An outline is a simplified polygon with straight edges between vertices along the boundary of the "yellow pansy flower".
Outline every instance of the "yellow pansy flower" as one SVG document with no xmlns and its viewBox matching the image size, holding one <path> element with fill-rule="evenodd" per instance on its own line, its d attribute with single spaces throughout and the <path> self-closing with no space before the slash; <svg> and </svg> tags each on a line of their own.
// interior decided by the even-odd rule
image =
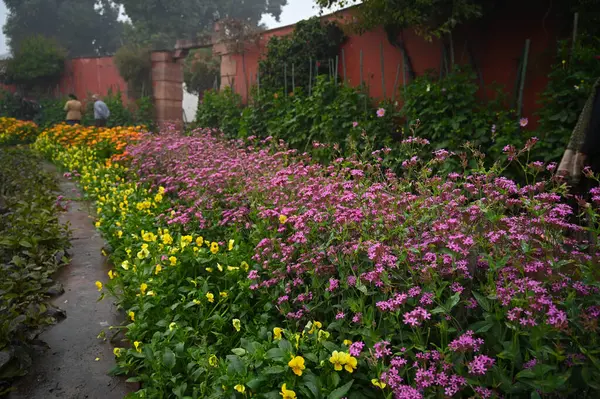
<svg viewBox="0 0 600 399">
<path fill-rule="evenodd" d="M 285 383 L 284 385 L 283 383 L 280 394 L 282 397 L 282 399 L 297 399 L 296 393 L 292 390 L 288 390 Z"/>
<path fill-rule="evenodd" d="M 170 258 L 169 256 L 170 265 L 172 266 L 176 266 L 177 262 L 177 258 L 175 256 L 171 256 Z"/>
<path fill-rule="evenodd" d="M 161 186 L 160 188 L 159 186 L 158 192 L 159 194 L 164 195 L 165 191 L 165 188 Z"/>
<path fill-rule="evenodd" d="M 217 267 L 220 272 L 224 271 L 223 270 L 223 267 L 219 264 L 217 264 Z"/>
<path fill-rule="evenodd" d="M 113 353 L 116 357 L 120 357 L 122 354 L 123 349 L 121 348 L 115 348 L 113 349 Z"/>
<path fill-rule="evenodd" d="M 230 239 L 228 243 L 228 250 L 231 251 L 233 250 L 234 244 L 234 240 L 232 239 Z"/>
<path fill-rule="evenodd" d="M 279 216 L 279 220 L 280 224 L 285 224 L 288 219 L 287 216 L 286 216 L 282 214 L 282 215 Z"/>
<path fill-rule="evenodd" d="M 249 266 L 247 262 L 243 261 L 241 264 L 241 268 L 245 271 L 248 271 L 249 270 Z"/>
<path fill-rule="evenodd" d="M 162 270 L 162 266 L 159 264 L 158 263 L 155 267 L 155 274 L 158 275 Z"/>
<path fill-rule="evenodd" d="M 233 326 L 236 330 L 238 333 L 241 329 L 241 321 L 238 319 L 233 319 L 232 322 Z"/>
<path fill-rule="evenodd" d="M 98 281 L 97 280 L 95 284 L 99 292 L 100 291 L 101 291 L 103 287 L 103 286 L 102 282 Z"/>
<path fill-rule="evenodd" d="M 228 293 L 226 292 L 220 292 L 219 294 L 221 298 L 225 298 L 224 299 L 228 297 Z"/>
<path fill-rule="evenodd" d="M 128 315 L 132 321 L 135 321 L 135 312 L 131 311 L 128 314 Z"/>
<path fill-rule="evenodd" d="M 214 242 L 212 242 L 210 246 L 210 250 L 212 254 L 217 254 L 219 251 L 219 247 L 218 243 Z"/>
<path fill-rule="evenodd" d="M 339 371 L 341 371 L 348 360 L 344 352 L 333 351 L 332 356 L 331 356 L 329 360 L 334 366 L 334 370 Z"/>
<path fill-rule="evenodd" d="M 276 327 L 273 329 L 274 339 L 276 340 L 280 340 L 282 339 L 282 335 L 283 329 L 278 327 Z"/>
<path fill-rule="evenodd" d="M 171 324 L 170 322 L 169 329 L 171 331 L 173 331 L 177 326 L 178 325 L 174 322 L 172 322 Z"/>
<path fill-rule="evenodd" d="M 380 388 L 380 389 L 384 389 L 387 386 L 386 383 L 379 381 L 381 380 L 376 379 L 372 379 L 371 381 L 373 385 Z"/>
<path fill-rule="evenodd" d="M 213 271 L 213 269 L 209 267 L 205 268 L 206 271 L 210 273 L 214 272 Z"/>
<path fill-rule="evenodd" d="M 288 365 L 297 376 L 301 376 L 303 372 L 306 368 L 305 366 L 305 362 L 304 358 L 300 356 L 297 356 L 288 362 Z"/>
<path fill-rule="evenodd" d="M 116 273 L 112 270 L 111 269 L 108 273 L 108 275 L 111 280 L 115 278 L 116 277 Z"/>
<path fill-rule="evenodd" d="M 129 270 L 129 263 L 126 259 L 123 263 L 122 261 L 121 267 L 125 270 Z"/>
<path fill-rule="evenodd" d="M 217 359 L 216 355 L 211 355 L 209 358 L 209 365 L 213 367 L 217 367 L 218 365 L 218 357 Z"/>
<path fill-rule="evenodd" d="M 197 246 L 200 247 L 203 245 L 204 241 L 203 237 L 201 236 L 200 236 L 196 238 L 196 242 L 195 240 Z"/>
<path fill-rule="evenodd" d="M 142 283 L 140 286 L 140 291 L 142 295 L 144 295 L 148 287 L 148 286 L 146 283 Z"/>
<path fill-rule="evenodd" d="M 134 346 L 137 352 L 139 353 L 143 352 L 142 351 L 141 345 L 142 343 L 138 341 L 134 341 Z"/>
<path fill-rule="evenodd" d="M 346 363 L 344 367 L 347 372 L 352 373 L 357 367 L 357 359 L 354 357 L 348 354 Z"/>
<path fill-rule="evenodd" d="M 210 303 L 213 303 L 214 301 L 214 294 L 213 294 L 210 292 L 209 291 L 206 295 L 206 297 Z"/>
<path fill-rule="evenodd" d="M 352 345 L 352 341 L 348 340 L 344 340 L 343 343 L 345 346 L 349 346 L 348 347 Z"/>
<path fill-rule="evenodd" d="M 236 384 L 238 385 L 235 385 L 234 389 L 239 392 L 242 393 L 244 393 L 246 389 L 244 388 L 246 387 L 240 384 Z"/>
<path fill-rule="evenodd" d="M 162 237 L 163 244 L 167 245 L 171 245 L 173 243 L 173 239 L 167 231 Z"/>
</svg>

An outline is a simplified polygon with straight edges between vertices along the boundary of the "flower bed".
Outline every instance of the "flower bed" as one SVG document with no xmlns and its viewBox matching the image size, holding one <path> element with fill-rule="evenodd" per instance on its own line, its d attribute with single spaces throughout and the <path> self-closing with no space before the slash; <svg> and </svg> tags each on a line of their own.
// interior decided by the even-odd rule
<svg viewBox="0 0 600 399">
<path fill-rule="evenodd" d="M 49 311 L 50 305 L 46 304 L 48 290 L 52 284 L 51 278 L 54 272 L 65 263 L 64 251 L 69 247 L 67 228 L 58 222 L 58 212 L 63 207 L 53 191 L 56 187 L 56 182 L 53 176 L 40 170 L 39 160 L 25 148 L 0 148 L 0 396 L 4 395 L 12 379 L 26 374 L 31 363 L 29 344 L 33 342 L 46 326 L 55 322 L 54 313 Z"/>
<path fill-rule="evenodd" d="M 414 158 L 404 162 L 406 173 L 400 177 L 382 170 L 377 163 L 342 158 L 327 167 L 316 164 L 277 143 L 226 141 L 207 129 L 188 137 L 173 135 L 147 136 L 128 148 L 128 157 L 117 162 L 106 162 L 92 146 L 60 147 L 61 135 L 39 141 L 38 148 L 74 173 L 98 207 L 97 225 L 111 245 L 114 265 L 107 287 L 130 317 L 127 332 L 133 348 L 116 348 L 120 372 L 131 374 L 144 385 L 136 397 L 215 397 L 313 398 L 548 397 L 598 394 L 598 338 L 599 294 L 595 265 L 596 247 L 573 241 L 566 233 L 581 230 L 568 222 L 573 210 L 562 203 L 565 187 L 558 181 L 539 177 L 555 165 L 528 164 L 534 183 L 522 187 L 490 170 L 438 176 L 433 172 L 449 155 L 441 150 L 426 164 Z M 410 138 L 403 145 L 417 147 L 424 141 Z"/>
<path fill-rule="evenodd" d="M 4 117 L 0 117 L 0 145 L 10 145 L 30 143 L 34 142 L 37 136 L 38 130 L 37 125 L 33 122 L 17 120 L 18 119 Z"/>
</svg>

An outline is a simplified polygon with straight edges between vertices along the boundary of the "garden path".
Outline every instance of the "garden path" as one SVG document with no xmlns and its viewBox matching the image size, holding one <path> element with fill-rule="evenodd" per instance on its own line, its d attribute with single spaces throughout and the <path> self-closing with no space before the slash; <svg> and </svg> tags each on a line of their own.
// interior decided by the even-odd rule
<svg viewBox="0 0 600 399">
<path fill-rule="evenodd" d="M 108 326 L 121 324 L 122 319 L 108 297 L 98 303 L 99 294 L 94 283 L 99 280 L 105 282 L 109 268 L 101 252 L 104 242 L 94 227 L 90 214 L 89 204 L 79 201 L 71 201 L 67 211 L 61 217 L 63 223 L 69 223 L 72 231 L 72 248 L 68 251 L 72 257 L 71 263 L 60 272 L 56 279 L 64 285 L 65 293 L 52 301 L 56 306 L 66 311 L 67 318 L 42 334 L 39 338 L 48 344 L 50 348 L 35 357 L 29 374 L 16 383 L 14 392 L 10 394 L 9 399 L 50 399 L 54 398 L 69 399 L 112 399 L 122 398 L 129 392 L 134 391 L 137 387 L 107 373 L 114 365 L 113 347 L 108 340 L 112 334 Z M 66 198 L 73 198 L 80 193 L 74 184 L 61 176 L 60 181 L 61 194 Z M 98 338 L 100 331 L 105 331 L 107 339 Z M 53 166 L 47 165 L 46 168 L 57 173 Z"/>
</svg>

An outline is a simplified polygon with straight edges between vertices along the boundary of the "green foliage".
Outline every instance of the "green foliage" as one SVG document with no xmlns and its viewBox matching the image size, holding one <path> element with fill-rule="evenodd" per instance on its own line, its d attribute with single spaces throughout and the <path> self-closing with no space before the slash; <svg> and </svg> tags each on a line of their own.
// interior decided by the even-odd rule
<svg viewBox="0 0 600 399">
<path fill-rule="evenodd" d="M 241 96 L 236 93 L 230 88 L 225 88 L 222 92 L 217 92 L 210 90 L 205 92 L 204 98 L 199 103 L 196 118 L 196 123 L 200 126 L 204 127 L 217 128 L 221 129 L 227 135 L 234 137 L 238 134 L 240 116 L 242 101 Z"/>
<path fill-rule="evenodd" d="M 483 11 L 482 3 L 488 3 L 484 0 L 405 0 L 401 1 L 393 0 L 364 0 L 356 13 L 359 19 L 358 23 L 354 25 L 356 30 L 363 32 L 382 26 L 393 26 L 397 28 L 413 28 L 418 33 L 428 39 L 441 36 L 452 31 L 455 26 L 465 21 L 480 17 Z M 317 0 L 317 4 L 324 8 L 335 6 L 345 6 L 357 4 L 359 0 Z"/>
<path fill-rule="evenodd" d="M 130 91 L 130 95 L 136 98 L 142 97 L 151 92 L 152 84 L 151 74 L 152 68 L 152 62 L 149 48 L 133 44 L 129 44 L 119 48 L 114 57 L 114 61 L 121 76 L 127 83 Z"/>
<path fill-rule="evenodd" d="M 596 80 L 600 77 L 600 62 L 594 57 L 600 53 L 600 40 L 596 38 L 586 38 L 577 46 L 569 58 L 571 47 L 569 42 L 561 42 L 555 63 L 549 76 L 549 83 L 541 98 L 542 107 L 539 112 L 540 124 L 536 135 L 541 139 L 538 145 L 539 157 L 547 161 L 558 161 L 567 145 L 580 114 Z"/>
<path fill-rule="evenodd" d="M 184 63 L 184 80 L 187 91 L 200 96 L 207 90 L 214 88 L 215 82 L 220 88 L 220 58 L 213 56 L 211 50 L 206 51 L 198 50 L 190 52 Z"/>
<path fill-rule="evenodd" d="M 420 77 L 407 86 L 403 95 L 404 103 L 402 114 L 410 125 L 417 126 L 416 135 L 430 140 L 436 149 L 445 149 L 451 151 L 460 151 L 467 142 L 483 149 L 495 159 L 499 156 L 504 146 L 508 144 L 519 146 L 525 143 L 516 117 L 513 111 L 507 111 L 499 89 L 495 100 L 487 101 L 479 100 L 477 96 L 479 89 L 475 74 L 469 69 L 457 67 L 454 71 L 442 78 L 429 74 Z"/>
<path fill-rule="evenodd" d="M 267 55 L 259 63 L 261 90 L 275 92 L 280 90 L 286 86 L 285 78 L 287 73 L 287 85 L 289 92 L 294 91 L 292 84 L 292 66 L 294 70 L 294 78 L 296 87 L 301 87 L 308 92 L 311 66 L 312 59 L 313 78 L 322 73 L 329 73 L 329 62 L 335 59 L 339 53 L 339 49 L 344 40 L 344 34 L 336 24 L 329 22 L 323 22 L 317 17 L 302 21 L 297 24 L 292 34 L 287 36 L 275 36 L 270 39 L 267 48 Z"/>
<path fill-rule="evenodd" d="M 395 126 L 393 105 L 386 103 L 378 106 L 361 90 L 337 84 L 324 76 L 320 76 L 317 81 L 310 96 L 300 88 L 286 97 L 282 92 L 255 94 L 251 105 L 240 111 L 241 98 L 229 88 L 221 93 L 207 92 L 203 102 L 198 105 L 197 126 L 219 128 L 230 137 L 272 137 L 285 140 L 290 146 L 299 150 L 311 152 L 315 158 L 325 162 L 340 153 L 350 155 L 359 152 L 369 152 L 391 143 Z M 377 117 L 377 111 L 381 106 L 385 111 L 385 116 Z"/>
<path fill-rule="evenodd" d="M 40 109 L 39 104 L 30 100 L 26 100 L 21 96 L 17 94 L 14 94 L 6 90 L 0 90 L 0 117 L 8 117 L 23 120 L 34 120 L 39 113 Z"/>
<path fill-rule="evenodd" d="M 118 21 L 119 9 L 109 0 L 3 0 L 9 12 L 4 29 L 12 51 L 18 50 L 30 35 L 38 35 L 48 38 L 53 38 L 68 51 L 69 56 L 92 56 L 113 54 L 119 46 L 123 30 L 123 23 Z"/>
<path fill-rule="evenodd" d="M 30 151 L 24 148 L 0 148 L 0 315 L 0 353 L 11 360 L 0 370 L 0 396 L 4 394 L 7 383 L 15 377 L 25 375 L 31 362 L 28 352 L 28 346 L 42 332 L 43 328 L 56 322 L 50 305 L 46 303 L 48 289 L 52 284 L 51 275 L 66 262 L 64 250 L 69 246 L 67 231 L 59 222 L 57 214 L 59 208 L 53 190 L 57 189 L 56 181 L 51 175 L 40 170 L 40 160 L 34 157 Z"/>
<path fill-rule="evenodd" d="M 131 25 L 127 28 L 126 37 L 128 42 L 132 41 L 149 45 L 154 49 L 169 49 L 173 47 L 177 39 L 183 39 L 196 40 L 200 34 L 212 31 L 215 19 L 221 19 L 232 18 L 247 21 L 251 24 L 257 25 L 264 14 L 272 14 L 277 20 L 280 15 L 282 6 L 286 4 L 286 0 L 247 0 L 243 2 L 236 0 L 184 0 L 174 1 L 152 0 L 118 0 L 114 2 L 123 5 L 126 13 L 131 21 Z"/>
<path fill-rule="evenodd" d="M 7 62 L 6 69 L 6 76 L 8 83 L 14 83 L 22 86 L 28 89 L 50 87 L 58 81 L 63 73 L 66 53 L 56 40 L 40 36 L 30 36 L 22 41 L 19 47 L 13 51 L 12 58 Z"/>
</svg>

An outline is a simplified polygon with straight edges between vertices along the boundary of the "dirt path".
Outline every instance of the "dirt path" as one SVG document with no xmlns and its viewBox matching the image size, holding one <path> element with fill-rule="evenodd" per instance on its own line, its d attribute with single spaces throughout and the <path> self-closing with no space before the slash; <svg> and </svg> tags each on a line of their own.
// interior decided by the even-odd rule
<svg viewBox="0 0 600 399">
<path fill-rule="evenodd" d="M 106 282 L 108 268 L 101 253 L 104 242 L 95 229 L 86 203 L 73 201 L 62 217 L 62 222 L 70 224 L 73 233 L 72 246 L 69 252 L 72 256 L 72 262 L 60 272 L 56 279 L 64 285 L 65 293 L 51 301 L 57 306 L 66 311 L 67 318 L 41 335 L 40 339 L 46 342 L 50 348 L 33 359 L 33 367 L 28 375 L 16 383 L 14 392 L 10 394 L 9 399 L 50 399 L 54 398 L 69 399 L 112 399 L 122 398 L 129 392 L 133 391 L 138 387 L 125 383 L 123 379 L 112 377 L 106 373 L 114 366 L 113 346 L 107 341 L 96 338 L 103 329 L 110 336 L 109 326 L 120 324 L 116 310 L 109 297 L 98 303 L 99 294 L 94 284 L 97 280 Z M 74 184 L 61 177 L 60 186 L 63 197 L 72 198 L 76 195 Z M 52 166 L 46 168 L 55 171 Z"/>
</svg>

